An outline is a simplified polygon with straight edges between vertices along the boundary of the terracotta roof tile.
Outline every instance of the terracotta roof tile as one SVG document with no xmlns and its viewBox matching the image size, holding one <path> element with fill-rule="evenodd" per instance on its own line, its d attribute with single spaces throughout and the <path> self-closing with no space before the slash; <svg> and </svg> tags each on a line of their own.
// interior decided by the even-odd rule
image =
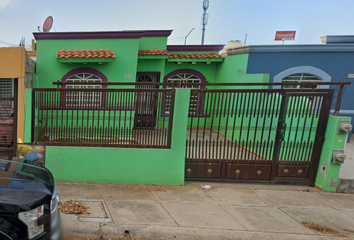
<svg viewBox="0 0 354 240">
<path fill-rule="evenodd" d="M 165 50 L 139 50 L 138 53 L 139 56 L 160 56 L 169 55 L 167 51 Z"/>
<path fill-rule="evenodd" d="M 114 52 L 107 49 L 108 50 L 99 49 L 101 50 L 95 50 L 97 49 L 91 50 L 80 50 L 74 49 L 76 50 L 70 50 L 64 51 L 66 50 L 61 50 L 57 52 L 57 59 L 59 59 L 66 58 L 64 59 L 73 58 L 80 58 L 78 59 L 87 58 L 85 59 L 92 58 L 115 58 L 116 56 Z"/>
<path fill-rule="evenodd" d="M 211 58 L 224 58 L 224 57 L 218 54 L 214 53 L 207 53 L 203 54 L 199 53 L 189 54 L 170 54 L 165 50 L 139 50 L 138 55 L 141 56 L 162 56 L 166 55 L 170 57 L 168 58 L 185 58 L 189 59 L 190 58 L 192 59 L 197 58 L 197 59 L 204 58 L 202 59 Z"/>
<path fill-rule="evenodd" d="M 218 54 L 214 53 L 207 53 L 203 54 L 199 53 L 196 53 L 192 54 L 169 54 L 169 58 L 175 58 L 173 59 L 180 58 L 190 58 L 194 59 L 195 58 L 199 59 L 202 58 L 204 59 L 209 58 L 209 59 L 214 58 L 224 58 L 224 57 Z"/>
</svg>

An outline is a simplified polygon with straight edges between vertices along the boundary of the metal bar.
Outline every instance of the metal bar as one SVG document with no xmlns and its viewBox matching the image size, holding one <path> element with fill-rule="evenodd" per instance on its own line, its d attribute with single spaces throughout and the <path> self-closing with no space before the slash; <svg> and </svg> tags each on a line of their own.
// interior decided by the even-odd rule
<svg viewBox="0 0 354 240">
<path fill-rule="evenodd" d="M 242 139 L 242 132 L 243 124 L 245 113 L 246 103 L 245 98 L 246 98 L 243 92 L 241 92 L 241 97 L 240 106 L 242 106 L 239 112 L 239 117 L 241 117 L 240 130 L 239 138 L 238 143 L 239 141 L 240 147 L 238 149 L 238 155 L 237 159 L 243 159 L 243 145 L 244 141 Z M 241 113 L 241 109 L 242 111 L 242 116 Z M 241 152 L 240 150 L 241 147 Z M 242 142 L 242 146 L 241 144 Z"/>
<path fill-rule="evenodd" d="M 305 82 L 291 83 L 287 82 L 277 83 L 273 82 L 265 83 L 246 83 L 248 82 L 242 83 L 183 83 L 183 86 L 275 86 L 298 85 L 349 85 L 352 83 L 350 82 L 326 82 L 308 81 L 310 82 Z M 162 83 L 152 82 L 147 83 L 145 82 L 102 82 L 98 83 L 85 83 L 85 85 L 104 85 L 131 86 L 146 85 L 167 86 L 171 86 L 173 82 L 160 82 Z M 77 83 L 67 82 L 63 82 L 59 81 L 61 82 L 53 82 L 52 85 L 77 85 Z"/>
<path fill-rule="evenodd" d="M 171 97 L 170 110 L 169 119 L 168 130 L 167 143 L 167 147 L 170 148 L 171 148 L 172 134 L 173 118 L 174 114 L 175 98 L 175 88 L 173 88 L 173 91 L 171 93 Z"/>
<path fill-rule="evenodd" d="M 14 111 L 16 118 L 15 116 L 13 122 L 14 126 L 13 131 L 14 136 L 13 143 L 13 155 L 14 157 L 18 156 L 17 151 L 17 141 L 18 135 L 17 137 L 18 131 L 18 125 L 17 127 L 18 119 L 18 78 L 14 78 L 16 79 L 13 79 L 14 89 L 14 96 L 13 94 L 14 100 Z"/>
<path fill-rule="evenodd" d="M 339 87 L 338 94 L 337 92 L 337 96 L 334 112 L 334 116 L 338 116 L 340 108 L 341 100 L 344 87 L 344 84 L 341 84 Z"/>
<path fill-rule="evenodd" d="M 273 158 L 270 156 L 272 152 L 270 147 L 269 146 L 269 145 L 271 141 L 271 136 L 273 125 L 274 116 L 275 106 L 275 101 L 276 96 L 280 97 L 280 96 L 275 94 L 271 94 L 270 97 L 268 96 L 269 97 L 267 98 L 271 98 L 269 108 L 270 108 L 268 112 L 268 117 L 270 117 L 270 122 L 268 134 L 267 146 L 266 153 L 266 157 L 269 159 Z"/>
<path fill-rule="evenodd" d="M 157 89 L 159 88 L 154 89 L 148 88 L 149 89 L 139 88 L 119 88 L 115 89 L 109 88 L 99 88 L 101 89 L 95 88 L 62 88 L 58 90 L 54 88 L 34 88 L 36 91 L 41 92 L 48 92 L 52 91 L 65 92 L 78 92 L 76 91 L 85 92 L 131 92 L 172 92 L 172 89 Z"/>
<path fill-rule="evenodd" d="M 266 143 L 267 142 L 263 141 L 264 131 L 266 123 L 268 107 L 268 102 L 269 98 L 267 94 L 264 93 L 263 99 L 262 112 L 261 114 L 263 118 L 263 122 L 260 141 L 261 142 L 261 146 L 263 146 L 262 150 L 260 155 L 264 158 L 265 158 L 265 155 L 264 155 L 266 147 Z"/>
<path fill-rule="evenodd" d="M 32 104 L 31 115 L 32 113 L 31 118 L 32 116 L 31 123 L 31 141 L 32 143 L 35 142 L 36 138 L 35 140 L 35 122 L 36 116 L 35 112 L 36 106 L 36 90 L 34 89 L 32 89 Z"/>
<path fill-rule="evenodd" d="M 319 122 L 316 133 L 311 159 L 308 178 L 311 184 L 314 185 L 315 180 L 317 172 L 318 165 L 324 139 L 324 136 L 328 120 L 330 109 L 334 91 L 333 91 L 327 95 L 323 97 L 319 118 Z M 326 100 L 325 102 L 323 101 Z"/>
<path fill-rule="evenodd" d="M 216 158 L 218 155 L 219 154 L 221 158 L 221 145 L 219 148 L 219 143 L 220 129 L 221 125 L 222 113 L 223 107 L 224 93 L 219 93 L 219 95 L 217 107 L 216 112 L 217 110 L 216 117 L 219 117 L 218 128 L 217 132 L 216 147 Z M 213 127 L 212 125 L 211 127 Z"/>
<path fill-rule="evenodd" d="M 308 111 L 311 111 L 310 106 L 312 106 L 312 102 L 310 99 L 311 103 L 307 103 L 306 106 L 307 106 L 302 113 L 302 118 L 304 118 L 303 128 L 301 136 L 301 140 L 300 140 L 302 148 L 300 153 L 299 154 L 299 159 L 303 159 L 301 160 L 304 161 L 303 156 L 303 155 L 305 152 L 305 146 L 309 145 L 308 144 L 304 139 L 306 127 L 306 123 L 308 119 L 307 114 L 308 116 Z M 308 130 L 311 131 L 311 129 Z"/>
<path fill-rule="evenodd" d="M 272 163 L 272 170 L 271 179 L 274 181 L 277 177 L 278 166 L 279 156 L 281 148 L 281 144 L 283 140 L 282 137 L 284 129 L 283 126 L 285 123 L 286 116 L 288 103 L 288 98 L 285 93 L 282 96 L 280 108 L 279 119 L 278 123 L 274 149 Z"/>
<path fill-rule="evenodd" d="M 234 144 L 234 138 L 236 125 L 237 119 L 237 111 L 238 107 L 239 93 L 235 93 L 232 95 L 234 96 L 233 101 L 232 109 L 230 117 L 232 117 L 233 115 L 234 119 L 233 123 L 232 132 L 231 143 L 235 145 L 236 147 L 236 144 Z M 231 159 L 232 154 L 232 150 L 230 150 L 230 156 L 228 153 L 228 159 Z M 235 159 L 236 148 L 234 150 L 234 157 Z M 237 94 L 237 98 L 236 98 L 236 94 Z M 235 97 L 236 99 L 236 101 L 235 102 Z"/>
<path fill-rule="evenodd" d="M 297 101 L 297 105 L 295 110 L 296 112 L 292 115 L 292 119 L 294 116 L 298 118 L 297 119 L 296 127 L 293 140 L 295 144 L 295 146 L 292 150 L 291 157 L 291 159 L 294 159 L 298 151 L 295 151 L 295 150 L 298 145 L 297 137 L 300 121 L 300 117 L 301 117 L 299 109 L 300 105 L 301 107 L 302 105 L 303 98 L 298 97 Z M 301 105 L 300 103 L 301 101 Z"/>
<path fill-rule="evenodd" d="M 0 101 L 15 101 L 15 98 L 0 98 Z"/>
<path fill-rule="evenodd" d="M 259 102 L 261 98 L 262 97 L 258 95 L 260 95 L 263 93 L 256 93 L 256 95 L 255 106 L 253 107 L 252 108 L 254 112 L 253 117 L 256 117 L 255 129 L 254 130 L 254 135 L 253 139 L 254 139 L 253 143 L 254 143 L 252 148 L 252 152 L 255 152 L 255 148 L 256 149 L 256 153 L 258 153 L 257 150 L 258 144 L 257 147 L 255 145 L 257 137 L 258 125 L 259 118 L 260 112 L 260 106 Z M 257 115 L 256 113 L 257 111 Z"/>
</svg>

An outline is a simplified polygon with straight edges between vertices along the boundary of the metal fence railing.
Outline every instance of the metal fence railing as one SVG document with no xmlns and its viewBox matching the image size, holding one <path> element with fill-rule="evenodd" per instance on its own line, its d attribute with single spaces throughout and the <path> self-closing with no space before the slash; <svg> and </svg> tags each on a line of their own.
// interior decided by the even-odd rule
<svg viewBox="0 0 354 240">
<path fill-rule="evenodd" d="M 162 148 L 170 148 L 171 142 L 173 111 L 168 114 L 164 114 L 165 110 L 164 100 L 168 93 L 171 97 L 171 104 L 170 108 L 174 106 L 174 89 L 121 89 L 79 88 L 43 89 L 33 89 L 32 104 L 32 142 L 40 143 L 45 145 L 64 146 L 93 146 L 116 147 Z"/>
</svg>

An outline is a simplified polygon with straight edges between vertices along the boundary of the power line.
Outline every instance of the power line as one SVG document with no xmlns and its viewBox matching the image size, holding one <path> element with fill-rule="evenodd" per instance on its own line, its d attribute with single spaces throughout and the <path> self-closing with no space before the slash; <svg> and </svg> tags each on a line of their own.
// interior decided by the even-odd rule
<svg viewBox="0 0 354 240">
<path fill-rule="evenodd" d="M 184 37 L 181 37 L 177 38 L 167 38 L 170 40 L 183 39 L 184 39 Z"/>
<path fill-rule="evenodd" d="M 9 46 L 14 45 L 18 45 L 16 44 L 9 43 L 2 41 L 0 41 L 0 43 L 6 44 L 7 45 L 11 45 Z"/>
</svg>

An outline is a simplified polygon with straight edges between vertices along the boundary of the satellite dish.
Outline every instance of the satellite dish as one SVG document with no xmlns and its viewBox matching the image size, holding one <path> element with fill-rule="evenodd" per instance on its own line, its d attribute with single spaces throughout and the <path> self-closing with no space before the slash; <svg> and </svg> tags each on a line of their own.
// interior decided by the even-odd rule
<svg viewBox="0 0 354 240">
<path fill-rule="evenodd" d="M 53 23 L 53 19 L 52 16 L 49 16 L 49 18 L 48 16 L 44 22 L 43 27 L 43 32 L 49 32 L 51 28 Z"/>
</svg>

